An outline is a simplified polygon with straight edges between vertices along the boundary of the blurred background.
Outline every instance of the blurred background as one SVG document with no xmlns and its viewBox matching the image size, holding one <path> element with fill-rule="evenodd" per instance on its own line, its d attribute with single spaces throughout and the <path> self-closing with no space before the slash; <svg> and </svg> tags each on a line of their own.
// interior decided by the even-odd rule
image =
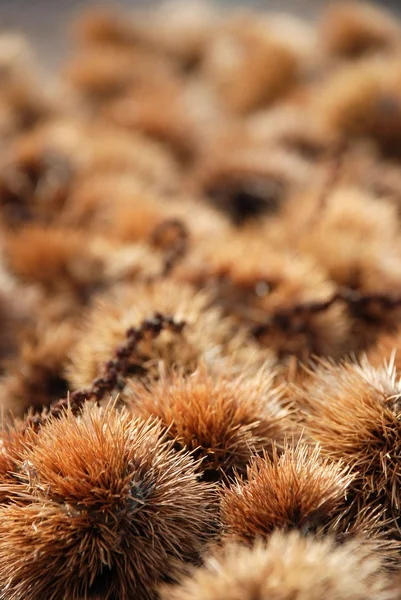
<svg viewBox="0 0 401 600">
<path fill-rule="evenodd" d="M 68 28 L 71 21 L 84 7 L 98 5 L 123 9 L 133 9 L 137 7 L 148 7 L 159 4 L 161 0 L 110 0 L 106 1 L 80 0 L 0 0 L 0 29 L 8 29 L 17 30 L 25 34 L 33 45 L 44 66 L 54 68 L 68 52 Z M 322 6 L 330 3 L 323 0 L 214 0 L 213 5 L 224 8 L 239 7 L 254 7 L 303 15 L 314 19 Z M 394 11 L 401 11 L 401 0 L 380 0 L 372 3 Z"/>
</svg>

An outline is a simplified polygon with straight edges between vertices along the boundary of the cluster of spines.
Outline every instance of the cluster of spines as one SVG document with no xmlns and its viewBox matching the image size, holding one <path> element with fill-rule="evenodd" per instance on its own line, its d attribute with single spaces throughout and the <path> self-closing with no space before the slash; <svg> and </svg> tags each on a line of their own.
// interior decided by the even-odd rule
<svg viewBox="0 0 401 600">
<path fill-rule="evenodd" d="M 0 227 L 4 240 L 0 262 L 0 325 L 6 333 L 0 347 L 0 404 L 25 419 L 4 422 L 0 460 L 0 596 L 6 600 L 47 600 L 88 598 L 153 600 L 160 592 L 165 599 L 264 598 L 394 599 L 388 570 L 399 569 L 400 387 L 395 368 L 381 369 L 400 343 L 399 148 L 401 94 L 399 24 L 371 6 L 343 5 L 332 8 L 318 28 L 318 40 L 309 26 L 284 17 L 262 20 L 249 14 L 224 19 L 201 7 L 178 10 L 129 20 L 97 12 L 83 19 L 78 33 L 82 51 L 65 72 L 70 102 L 54 102 L 21 66 L 19 41 L 0 57 L 4 93 L 0 99 L 0 130 L 10 151 L 0 162 Z M 179 578 L 192 562 L 206 564 L 176 588 L 162 586 Z M 332 360 L 302 368 L 317 355 Z M 360 358 L 366 351 L 376 367 Z"/>
</svg>

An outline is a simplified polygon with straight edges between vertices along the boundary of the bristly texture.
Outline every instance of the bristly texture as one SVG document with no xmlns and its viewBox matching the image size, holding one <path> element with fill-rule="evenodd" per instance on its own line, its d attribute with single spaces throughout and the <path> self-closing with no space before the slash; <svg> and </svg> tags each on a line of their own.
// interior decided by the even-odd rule
<svg viewBox="0 0 401 600">
<path fill-rule="evenodd" d="M 398 154 L 396 143 L 401 127 L 401 113 L 400 108 L 401 96 L 399 63 L 396 58 L 379 55 L 364 59 L 355 63 L 348 64 L 334 73 L 327 81 L 317 99 L 317 110 L 321 110 L 321 116 L 327 126 L 340 135 L 351 139 L 362 138 L 371 138 L 385 154 Z M 392 110 L 387 109 L 391 104 Z"/>
<path fill-rule="evenodd" d="M 154 421 L 133 420 L 127 412 L 118 413 L 112 407 L 104 411 L 94 407 L 78 419 L 68 411 L 58 420 L 51 420 L 37 435 L 31 430 L 31 443 L 22 454 L 17 467 L 20 484 L 11 495 L 11 502 L 0 507 L 0 575 L 3 590 L 2 597 L 8 600 L 59 600 L 100 595 L 105 599 L 156 599 L 156 587 L 161 581 L 174 580 L 182 568 L 181 561 L 195 561 L 212 526 L 210 507 L 212 488 L 198 481 L 195 463 L 188 453 L 174 451 L 171 442 L 166 442 L 160 426 Z"/>
<path fill-rule="evenodd" d="M 397 22 L 377 6 L 363 2 L 345 2 L 341 1 L 332 4 L 325 12 L 321 26 L 321 41 L 328 52 L 336 56 L 347 59 L 357 59 L 365 55 L 389 50 L 396 45 L 399 32 Z"/>
<path fill-rule="evenodd" d="M 230 487 L 223 490 L 221 501 L 223 535 L 228 538 L 248 543 L 258 538 L 266 538 L 276 529 L 286 530 L 295 528 L 304 533 L 315 531 L 318 526 L 328 523 L 334 512 L 344 503 L 348 486 L 352 480 L 349 470 L 339 463 L 321 457 L 319 447 L 312 448 L 300 441 L 295 447 L 287 446 L 281 456 L 275 448 L 271 457 L 265 455 L 254 459 L 248 468 L 247 477 L 248 481 L 238 480 Z"/>
<path fill-rule="evenodd" d="M 23 422 L 15 420 L 11 426 L 6 427 L 2 422 L 2 430 L 0 440 L 0 504 L 8 503 L 14 494 L 15 490 L 20 489 L 18 473 L 22 455 L 33 444 L 33 439 L 26 435 L 27 431 Z"/>
<path fill-rule="evenodd" d="M 160 365 L 168 372 L 173 368 L 178 368 L 187 373 L 193 372 L 201 359 L 210 364 L 219 364 L 224 357 L 244 346 L 244 336 L 235 332 L 234 325 L 230 320 L 222 318 L 219 310 L 210 307 L 210 300 L 207 294 L 196 292 L 193 288 L 167 280 L 145 285 L 138 285 L 133 289 L 125 288 L 117 291 L 114 297 L 107 299 L 95 306 L 89 315 L 87 326 L 81 339 L 71 353 L 72 366 L 69 370 L 69 379 L 75 389 L 86 388 L 98 376 L 105 362 L 111 358 L 115 349 L 125 339 L 125 333 L 129 328 L 138 326 L 144 319 L 152 317 L 156 312 L 170 316 L 176 320 L 185 322 L 185 329 L 179 334 L 164 332 L 154 341 L 147 344 L 141 344 L 131 366 L 131 375 L 145 375 L 150 379 L 159 377 Z"/>
<path fill-rule="evenodd" d="M 348 341 L 349 325 L 344 309 L 341 305 L 332 305 L 322 312 L 296 310 L 298 306 L 313 302 L 324 302 L 332 297 L 335 287 L 313 259 L 288 249 L 281 249 L 265 240 L 257 229 L 240 231 L 234 236 L 223 236 L 211 246 L 201 247 L 196 255 L 184 267 L 183 277 L 202 286 L 208 286 L 216 304 L 243 326 L 257 332 L 267 324 L 268 330 L 266 335 L 258 335 L 258 339 L 277 352 L 281 359 L 294 355 L 305 360 L 312 354 L 338 357 L 343 354 Z"/>
<path fill-rule="evenodd" d="M 101 264 L 88 254 L 88 241 L 76 231 L 65 229 L 53 229 L 41 226 L 29 226 L 10 236 L 8 240 L 6 257 L 9 263 L 11 271 L 19 278 L 42 285 L 47 291 L 55 293 L 59 291 L 77 291 L 99 281 Z"/>
<path fill-rule="evenodd" d="M 95 293 L 107 289 L 108 285 L 118 283 L 125 280 L 131 281 L 139 276 L 143 281 L 161 271 L 161 260 L 145 246 L 140 244 L 122 245 L 102 237 L 89 237 L 82 231 L 64 227 L 52 228 L 35 225 L 31 225 L 21 229 L 14 234 L 9 235 L 6 252 L 6 259 L 10 269 L 22 282 L 36 284 L 53 299 L 58 296 L 67 297 L 70 305 L 87 303 Z"/>
<path fill-rule="evenodd" d="M 223 12 L 201 0 L 169 0 L 161 5 L 119 14 L 97 9 L 84 15 L 75 31 L 76 48 L 56 75 L 41 79 L 23 39 L 0 28 L 0 414 L 0 600 L 160 600 L 160 590 L 201 564 L 213 543 L 216 553 L 191 582 L 167 592 L 181 600 L 276 600 L 389 600 L 382 574 L 401 568 L 401 360 L 395 353 L 401 342 L 401 21 L 381 9 L 356 1 L 330 3 L 316 20 L 244 7 Z M 244 548 L 221 550 L 226 543 L 243 544 Z"/>
<path fill-rule="evenodd" d="M 309 382 L 299 393 L 299 399 L 305 410 L 305 424 L 307 433 L 313 441 L 321 445 L 322 455 L 335 460 L 341 460 L 353 470 L 354 478 L 350 486 L 350 495 L 354 500 L 358 510 L 367 505 L 379 507 L 383 514 L 383 518 L 392 520 L 396 527 L 401 504 L 400 487 L 400 460 L 401 438 L 400 405 L 401 387 L 394 368 L 391 364 L 385 368 L 374 368 L 366 360 L 361 365 L 350 363 L 344 363 L 338 366 L 327 363 L 320 366 L 311 376 Z"/>
<path fill-rule="evenodd" d="M 180 586 L 164 589 L 162 595 L 163 600 L 254 600 L 323 600 L 395 600 L 397 593 L 386 576 L 380 573 L 381 564 L 377 557 L 369 554 L 361 543 L 349 542 L 338 548 L 329 540 L 317 540 L 306 538 L 295 532 L 285 534 L 277 532 L 273 534 L 266 545 L 259 542 L 252 550 L 232 543 L 208 558 L 204 567 L 195 571 L 192 578 L 188 577 L 183 580 Z"/>
<path fill-rule="evenodd" d="M 204 67 L 206 74 L 222 102 L 229 111 L 245 114 L 272 102 L 284 94 L 296 84 L 298 72 L 298 58 L 292 48 L 274 35 L 266 22 L 245 17 L 233 18 L 221 28 L 220 34 L 209 46 L 206 54 Z M 231 52 L 235 53 L 236 59 L 232 59 Z"/>
<path fill-rule="evenodd" d="M 291 411 L 280 403 L 280 390 L 274 387 L 274 374 L 269 374 L 263 370 L 251 378 L 212 374 L 202 365 L 196 372 L 187 377 L 175 374 L 170 378 L 164 378 L 150 387 L 138 386 L 131 387 L 133 412 L 144 418 L 157 417 L 168 430 L 168 436 L 175 440 L 176 447 L 184 448 L 193 451 L 196 456 L 203 459 L 200 468 L 205 480 L 228 479 L 235 470 L 245 475 L 247 466 L 254 452 L 270 451 L 274 442 L 282 447 L 286 433 L 290 434 L 295 425 L 291 420 Z"/>
<path fill-rule="evenodd" d="M 68 390 L 65 370 L 68 360 L 68 356 L 76 337 L 76 329 L 68 322 L 52 326 L 48 323 L 39 321 L 33 332 L 32 330 L 21 343 L 21 354 L 9 370 L 7 375 L 0 380 L 0 407 L 7 412 L 11 411 L 14 417 L 22 417 L 27 410 L 32 407 L 39 410 L 46 407 L 66 394 Z"/>
<path fill-rule="evenodd" d="M 270 217 L 278 212 L 290 194 L 291 190 L 306 186 L 312 176 L 310 165 L 305 159 L 289 149 L 271 148 L 266 157 L 266 146 L 251 140 L 247 141 L 247 137 L 255 137 L 252 126 L 259 132 L 261 128 L 255 117 L 256 122 L 249 125 L 250 132 L 247 136 L 242 132 L 219 143 L 200 162 L 194 175 L 195 189 L 226 216 L 238 228 L 249 222 L 254 222 L 262 216 Z M 272 136 L 271 128 L 261 122 Z M 280 129 L 276 135 L 281 135 Z"/>
<path fill-rule="evenodd" d="M 401 266 L 401 255 L 398 232 L 398 219 L 394 205 L 387 202 L 380 202 L 374 195 L 355 186 L 340 185 L 330 191 L 322 207 L 310 202 L 313 196 L 294 197 L 288 205 L 279 226 L 280 244 L 295 244 L 301 254 L 305 253 L 315 261 L 340 294 L 344 292 L 351 298 L 360 296 L 360 300 L 348 302 L 349 331 L 344 346 L 347 354 L 364 350 L 374 343 L 378 334 L 396 328 L 400 318 L 399 301 L 401 294 L 398 273 Z M 327 353 L 332 358 L 337 359 L 332 350 Z M 305 221 L 302 227 L 298 224 L 301 217 Z M 301 211 L 302 217 L 297 216 L 297 210 Z M 267 234 L 274 235 L 269 229 Z"/>
<path fill-rule="evenodd" d="M 106 362 L 99 377 L 94 380 L 90 387 L 74 391 L 65 398 L 59 400 L 51 405 L 48 412 L 42 415 L 38 414 L 28 417 L 27 426 L 39 430 L 46 422 L 49 417 L 59 418 L 68 407 L 74 416 L 78 416 L 88 402 L 95 401 L 98 406 L 107 396 L 111 397 L 115 388 L 123 389 L 125 385 L 125 379 L 130 369 L 130 362 L 137 351 L 138 345 L 142 343 L 149 343 L 155 340 L 164 330 L 179 334 L 185 326 L 185 322 L 177 322 L 171 317 L 156 313 L 152 318 L 146 319 L 137 327 L 130 327 L 126 333 L 124 343 L 117 347 L 112 358 Z"/>
<path fill-rule="evenodd" d="M 329 522 L 318 526 L 316 530 L 316 536 L 320 538 L 329 536 L 334 538 L 337 543 L 341 545 L 351 540 L 360 540 L 364 545 L 364 547 L 377 556 L 383 561 L 383 568 L 390 573 L 399 572 L 399 564 L 401 545 L 397 531 L 391 519 L 383 522 L 383 518 L 381 507 L 374 507 L 372 508 L 368 505 L 355 514 L 354 507 L 351 505 L 348 510 L 344 509 L 344 505 L 340 505 Z"/>
</svg>

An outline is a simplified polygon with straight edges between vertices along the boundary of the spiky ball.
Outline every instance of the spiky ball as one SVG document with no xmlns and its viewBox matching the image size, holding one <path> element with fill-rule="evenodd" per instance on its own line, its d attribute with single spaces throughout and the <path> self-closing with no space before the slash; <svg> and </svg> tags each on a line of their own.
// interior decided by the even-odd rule
<svg viewBox="0 0 401 600">
<path fill-rule="evenodd" d="M 297 531 L 286 534 L 275 532 L 266 545 L 259 543 L 252 549 L 233 544 L 225 546 L 221 552 L 209 557 L 204 567 L 196 571 L 192 577 L 185 578 L 179 587 L 165 588 L 162 595 L 163 600 L 253 600 L 321 600 L 390 600 L 397 598 L 396 591 L 390 589 L 389 582 L 380 571 L 381 565 L 380 560 L 368 553 L 360 543 L 350 542 L 337 549 L 330 540 L 318 540 L 302 537 Z"/>
<path fill-rule="evenodd" d="M 209 46 L 204 61 L 204 71 L 207 79 L 211 82 L 215 91 L 228 111 L 241 114 L 246 114 L 272 102 L 284 94 L 296 84 L 298 72 L 298 58 L 292 48 L 284 43 L 282 39 L 277 39 L 263 20 L 244 16 L 234 18 L 222 27 Z"/>
<path fill-rule="evenodd" d="M 401 127 L 401 95 L 400 78 L 401 74 L 397 58 L 382 56 L 379 52 L 378 56 L 368 57 L 335 70 L 322 87 L 316 99 L 316 110 L 325 125 L 333 132 L 350 139 L 364 139 L 369 138 L 380 147 L 383 152 L 388 153 L 396 152 L 395 146 Z"/>
<path fill-rule="evenodd" d="M 166 442 L 160 426 L 154 421 L 133 420 L 127 412 L 119 413 L 112 408 L 105 410 L 93 407 L 77 419 L 68 411 L 58 420 L 50 420 L 38 435 L 30 431 L 31 442 L 17 464 L 20 482 L 18 489 L 12 488 L 9 504 L 0 506 L 0 578 L 5 600 L 48 600 L 100 596 L 106 599 L 155 599 L 155 588 L 161 581 L 174 580 L 182 561 L 196 560 L 211 527 L 210 506 L 212 488 L 198 481 L 195 461 L 186 453 L 173 451 L 171 442 Z"/>
<path fill-rule="evenodd" d="M 299 399 L 305 408 L 306 420 L 306 430 L 313 441 L 321 444 L 322 454 L 333 460 L 341 460 L 353 470 L 354 477 L 349 490 L 353 494 L 358 509 L 370 503 L 371 507 L 376 506 L 383 512 L 383 516 L 397 520 L 401 504 L 400 485 L 401 469 L 400 454 L 401 446 L 401 409 L 400 405 L 401 389 L 394 367 L 373 368 L 366 360 L 359 364 L 347 362 L 337 366 L 327 363 L 321 365 L 311 377 L 304 389 L 299 391 Z"/>
<path fill-rule="evenodd" d="M 312 448 L 303 443 L 299 443 L 294 447 L 288 446 L 280 457 L 276 448 L 271 458 L 266 455 L 254 459 L 248 469 L 248 481 L 237 480 L 235 484 L 222 492 L 222 520 L 224 536 L 246 542 L 252 541 L 256 538 L 269 536 L 273 530 L 297 528 L 304 532 L 316 529 L 319 525 L 329 522 L 334 512 L 344 501 L 348 485 L 352 479 L 348 470 L 338 463 L 332 462 L 321 457 L 319 447 Z"/>
<path fill-rule="evenodd" d="M 393 18 L 377 6 L 364 2 L 345 2 L 339 1 L 326 9 L 321 26 L 321 41 L 327 51 L 334 56 L 346 59 L 357 59 L 370 54 L 388 50 L 397 43 L 397 39 L 399 34 L 398 25 Z"/>
<path fill-rule="evenodd" d="M 334 304 L 324 311 L 302 311 L 295 308 L 313 302 L 326 302 L 333 294 L 336 288 L 327 277 L 325 271 L 319 268 L 316 260 L 294 251 L 288 246 L 283 249 L 261 236 L 260 230 L 251 228 L 232 235 L 222 236 L 212 244 L 201 246 L 188 263 L 183 278 L 202 286 L 209 286 L 214 294 L 215 302 L 243 326 L 249 326 L 253 331 L 264 325 L 269 325 L 265 335 L 258 335 L 258 339 L 277 352 L 280 358 L 295 355 L 304 359 L 311 355 L 342 356 L 349 332 L 349 324 L 342 306 Z"/>
<path fill-rule="evenodd" d="M 3 376 L 0 381 L 0 405 L 7 415 L 10 410 L 13 416 L 22 416 L 29 408 L 34 407 L 40 410 L 67 394 L 66 380 L 64 376 L 64 371 L 70 349 L 74 341 L 76 326 L 68 322 L 52 325 L 45 320 L 39 320 L 33 330 L 29 330 L 21 344 L 20 356 L 14 363 L 13 368 L 8 371 L 7 376 Z"/>
<path fill-rule="evenodd" d="M 245 475 L 247 465 L 253 453 L 271 449 L 274 441 L 282 446 L 286 432 L 290 433 L 293 426 L 290 410 L 280 402 L 280 391 L 274 387 L 274 375 L 261 371 L 252 378 L 211 374 L 204 366 L 187 378 L 177 375 L 159 381 L 149 388 L 142 386 L 131 387 L 133 411 L 144 418 L 158 417 L 168 430 L 168 434 L 182 448 L 190 449 L 203 459 L 201 467 L 204 479 L 215 480 L 231 476 L 236 469 Z"/>
</svg>

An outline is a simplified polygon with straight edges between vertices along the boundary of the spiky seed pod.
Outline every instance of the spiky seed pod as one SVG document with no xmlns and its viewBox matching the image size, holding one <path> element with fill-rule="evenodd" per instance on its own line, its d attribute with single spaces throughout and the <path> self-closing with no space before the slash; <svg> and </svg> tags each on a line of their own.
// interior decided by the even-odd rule
<svg viewBox="0 0 401 600">
<path fill-rule="evenodd" d="M 70 305 L 85 303 L 96 293 L 115 282 L 155 276 L 162 270 L 162 257 L 155 254 L 145 244 L 132 244 L 122 245 L 115 241 L 99 236 L 88 237 L 84 231 L 61 227 L 44 227 L 40 225 L 30 225 L 11 235 L 7 241 L 6 260 L 13 273 L 23 282 L 38 284 L 45 293 L 54 298 L 56 294 L 70 296 Z"/>
<path fill-rule="evenodd" d="M 35 443 L 21 457 L 19 464 L 19 488 L 14 493 L 13 502 L 1 507 L 0 573 L 5 599 L 47 600 L 88 597 L 101 593 L 104 599 L 150 599 L 156 597 L 156 587 L 161 581 L 174 580 L 180 570 L 180 562 L 196 560 L 211 527 L 210 503 L 212 498 L 212 486 L 198 482 L 196 471 L 197 466 L 188 453 L 174 451 L 172 442 L 166 442 L 159 424 L 154 421 L 133 420 L 127 412 L 118 413 L 111 406 L 105 411 L 91 407 L 78 420 L 68 411 L 58 420 L 50 420 L 39 435 L 29 432 Z"/>
<path fill-rule="evenodd" d="M 0 183 L 1 213 L 6 223 L 14 228 L 30 221 L 40 221 L 44 223 L 54 222 L 63 206 L 70 190 L 73 179 L 72 162 L 66 153 L 52 148 L 41 148 L 38 139 L 37 128 L 34 133 L 22 136 L 17 139 L 6 159 L 2 160 L 0 168 Z"/>
<path fill-rule="evenodd" d="M 19 137 L 11 148 L 10 162 L 14 162 L 26 169 L 26 162 L 40 164 L 49 152 L 66 162 L 74 175 L 73 182 L 65 203 L 66 210 L 70 203 L 70 194 L 74 197 L 75 184 L 82 182 L 77 175 L 88 177 L 98 174 L 104 176 L 112 173 L 127 176 L 127 172 L 144 184 L 153 185 L 159 190 L 176 190 L 178 173 L 174 158 L 161 146 L 138 134 L 117 130 L 103 122 L 100 127 L 98 120 L 90 121 L 61 117 L 44 123 L 28 134 Z M 25 176 L 30 176 L 29 169 Z M 95 142 L 96 138 L 100 143 Z"/>
<path fill-rule="evenodd" d="M 72 366 L 69 371 L 69 379 L 75 389 L 88 387 L 98 375 L 104 364 L 113 354 L 115 349 L 125 338 L 125 332 L 131 327 L 138 326 L 144 319 L 149 318 L 158 312 L 187 323 L 180 335 L 165 331 L 152 343 L 139 345 L 139 352 L 132 361 L 131 375 L 140 375 L 152 378 L 158 378 L 160 363 L 168 373 L 173 367 L 188 373 L 193 372 L 202 358 L 209 364 L 221 362 L 225 356 L 237 350 L 246 348 L 243 335 L 234 332 L 233 322 L 221 317 L 220 311 L 210 307 L 210 299 L 206 293 L 197 293 L 193 288 L 166 280 L 147 285 L 138 285 L 133 289 L 124 288 L 116 291 L 114 297 L 105 299 L 97 304 L 89 314 L 87 326 L 80 340 L 72 351 Z"/>
<path fill-rule="evenodd" d="M 338 2 L 329 7 L 325 12 L 320 28 L 320 34 L 322 43 L 329 53 L 340 57 L 352 59 L 359 58 L 364 55 L 391 49 L 396 45 L 399 30 L 394 18 L 379 8 L 368 3 L 350 2 Z"/>
<path fill-rule="evenodd" d="M 329 522 L 335 510 L 344 503 L 348 486 L 352 479 L 348 469 L 340 464 L 321 457 L 319 446 L 312 448 L 300 441 L 295 447 L 287 446 L 281 456 L 275 447 L 271 456 L 255 457 L 247 469 L 248 481 L 239 480 L 232 486 L 222 491 L 221 505 L 223 533 L 225 537 L 248 543 L 259 537 L 267 537 L 276 529 L 289 529 L 296 528 L 305 533 Z"/>
<path fill-rule="evenodd" d="M 377 294 L 383 296 L 384 302 L 368 301 L 364 303 L 349 304 L 348 312 L 352 334 L 347 338 L 347 352 L 360 352 L 373 344 L 378 334 L 394 329 L 398 324 L 400 313 L 397 303 L 391 306 L 391 301 L 401 296 L 401 288 L 399 284 L 398 271 L 401 267 L 401 250 L 398 238 L 398 220 L 395 207 L 386 202 L 378 202 L 374 195 L 353 186 L 340 186 L 329 194 L 324 207 L 312 225 L 305 225 L 300 235 L 296 235 L 300 225 L 295 222 L 295 210 L 296 203 L 287 206 L 288 212 L 280 224 L 280 235 L 296 246 L 301 253 L 311 256 L 338 286 L 351 289 L 364 296 Z"/>
<path fill-rule="evenodd" d="M 72 149 L 68 146 L 74 146 L 74 127 L 70 121 L 66 127 L 60 140 L 52 139 L 51 132 L 57 130 L 53 121 L 50 128 L 46 121 L 36 126 L 33 130 L 18 137 L 13 144 L 9 146 L 9 151 L 0 163 L 0 197 L 1 215 L 8 226 L 13 229 L 20 226 L 39 221 L 42 225 L 56 222 L 72 188 L 79 161 L 76 157 L 78 153 L 72 158 Z"/>
<path fill-rule="evenodd" d="M 401 504 L 400 489 L 400 462 L 401 432 L 399 399 L 401 395 L 401 388 L 393 365 L 376 369 L 365 360 L 361 365 L 347 362 L 337 366 L 324 362 L 310 377 L 304 388 L 298 391 L 299 399 L 305 410 L 305 424 L 307 433 L 313 441 L 321 445 L 322 455 L 334 460 L 341 460 L 353 470 L 354 478 L 350 486 L 350 497 L 354 497 L 355 509 L 359 510 L 367 505 L 376 506 L 381 510 L 383 519 L 393 519 L 393 526 L 397 521 Z"/>
<path fill-rule="evenodd" d="M 208 238 L 212 229 L 216 236 L 229 229 L 225 219 L 208 205 L 184 198 L 169 198 L 151 185 L 147 185 L 134 173 L 107 172 L 103 174 L 96 171 L 83 177 L 75 184 L 62 217 L 64 222 L 70 227 L 96 232 L 123 243 L 130 243 L 150 240 L 152 233 L 164 220 L 174 218 L 183 220 L 190 232 L 191 239 Z M 113 203 L 109 201 L 112 195 Z"/>
<path fill-rule="evenodd" d="M 112 358 L 106 362 L 99 377 L 94 380 L 90 387 L 78 390 L 52 404 L 47 413 L 29 415 L 26 423 L 27 427 L 39 431 L 50 417 L 59 418 L 68 407 L 74 416 L 79 416 L 87 403 L 92 401 L 99 405 L 108 396 L 112 396 L 113 391 L 116 387 L 120 388 L 130 369 L 130 360 L 137 351 L 140 342 L 149 342 L 159 337 L 162 332 L 167 330 L 176 333 L 181 333 L 186 323 L 175 321 L 172 317 L 156 313 L 152 318 L 146 319 L 137 327 L 130 327 L 126 333 L 126 338 L 123 344 L 117 347 Z"/>
<path fill-rule="evenodd" d="M 121 245 L 118 240 L 109 240 L 106 238 L 94 236 L 91 241 L 90 247 L 88 252 L 89 256 L 95 263 L 100 265 L 100 285 L 94 285 L 89 288 L 89 295 L 94 295 L 106 288 L 126 282 L 140 282 L 151 280 L 158 277 L 163 269 L 164 258 L 163 253 L 154 252 L 149 245 L 142 243 L 133 243 Z"/>
<path fill-rule="evenodd" d="M 210 80 L 219 97 L 227 109 L 236 113 L 245 114 L 272 102 L 284 94 L 296 84 L 299 67 L 297 54 L 292 47 L 274 36 L 266 23 L 262 20 L 243 15 L 231 20 L 217 32 L 207 50 L 204 63 L 204 70 L 206 78 Z"/>
<path fill-rule="evenodd" d="M 200 162 L 194 175 L 195 191 L 201 194 L 227 216 L 234 225 L 241 226 L 247 222 L 256 220 L 262 215 L 270 217 L 278 212 L 287 199 L 293 189 L 305 186 L 311 175 L 310 165 L 303 157 L 290 150 L 278 148 L 277 143 L 259 141 L 255 143 L 246 139 L 253 134 L 242 131 L 236 135 L 230 135 L 220 143 L 215 143 L 204 159 Z"/>
<path fill-rule="evenodd" d="M 172 438 L 179 447 L 194 451 L 196 456 L 203 459 L 200 468 L 204 479 L 209 480 L 227 479 L 236 470 L 245 475 L 247 465 L 254 452 L 270 451 L 274 440 L 281 446 L 286 434 L 290 434 L 293 426 L 290 411 L 280 404 L 280 391 L 274 388 L 274 374 L 269 374 L 263 370 L 251 378 L 210 374 L 204 366 L 187 378 L 175 374 L 170 378 L 163 379 L 148 388 L 138 385 L 130 388 L 132 411 L 143 418 L 158 417 L 168 430 L 168 436 Z"/>
<path fill-rule="evenodd" d="M 401 73 L 399 65 L 396 61 L 385 57 L 375 57 L 353 64 L 347 65 L 335 72 L 321 89 L 315 101 L 317 113 L 329 129 L 351 139 L 360 138 L 370 138 L 375 141 L 382 150 L 387 153 L 398 153 L 396 142 L 401 130 Z"/>
<path fill-rule="evenodd" d="M 336 141 L 319 122 L 303 107 L 291 105 L 278 106 L 256 112 L 247 119 L 246 126 L 246 132 L 254 144 L 270 145 L 272 152 L 278 147 L 287 151 L 287 160 L 284 160 L 285 154 L 282 155 L 282 166 L 287 168 L 287 173 L 292 179 L 294 168 L 297 163 L 290 160 L 295 154 L 309 161 L 314 161 L 324 156 Z M 302 174 L 300 163 L 295 175 Z"/>
<path fill-rule="evenodd" d="M 396 162 L 387 160 L 380 152 L 380 149 L 371 144 L 359 143 L 344 145 L 344 151 L 342 164 L 337 183 L 337 189 L 342 185 L 347 184 L 354 187 L 359 187 L 362 192 L 364 190 L 375 198 L 382 199 L 395 205 L 399 215 L 400 199 L 399 191 L 401 176 Z"/>
<path fill-rule="evenodd" d="M 2 429 L 0 437 L 0 504 L 7 503 L 13 498 L 14 493 L 21 490 L 20 482 L 18 474 L 21 458 L 28 447 L 31 447 L 33 440 L 26 435 L 27 431 L 24 422 L 16 419 L 9 425 L 2 421 Z"/>
<path fill-rule="evenodd" d="M 267 544 L 258 543 L 251 549 L 235 544 L 227 544 L 222 550 L 211 555 L 206 561 L 205 566 L 195 571 L 192 577 L 185 578 L 180 586 L 163 589 L 162 600 L 216 600 L 223 598 L 230 600 L 251 600 L 256 597 L 262 600 L 322 600 L 395 600 L 397 593 L 381 570 L 381 561 L 365 549 L 362 543 L 350 542 L 336 548 L 330 539 L 320 540 L 302 537 L 297 531 L 285 534 L 277 532 L 272 535 Z"/>
<path fill-rule="evenodd" d="M 6 257 L 11 271 L 23 281 L 38 283 L 50 292 L 82 291 L 92 283 L 98 282 L 101 278 L 101 261 L 96 256 L 90 256 L 87 240 L 78 232 L 66 229 L 45 227 L 38 225 L 32 225 L 24 228 L 8 238 L 7 243 Z"/>
<path fill-rule="evenodd" d="M 143 85 L 140 89 L 135 89 L 109 103 L 102 111 L 102 115 L 112 123 L 123 129 L 137 131 L 162 144 L 176 157 L 178 162 L 187 166 L 191 164 L 195 158 L 197 149 L 195 132 L 193 130 L 187 103 L 185 102 L 184 89 L 181 82 L 172 81 L 168 82 L 157 80 Z M 160 111 L 160 105 L 167 107 L 164 111 Z"/>
<path fill-rule="evenodd" d="M 299 250 L 312 256 L 338 285 L 352 288 L 364 292 L 398 292 L 396 285 L 397 271 L 401 258 L 401 253 L 397 243 L 398 229 L 396 210 L 391 204 L 378 202 L 373 195 L 351 186 L 341 186 L 331 192 L 323 211 L 307 235 L 298 238 Z M 288 217 L 296 206 L 291 206 Z M 365 245 L 368 237 L 369 245 Z"/>
<path fill-rule="evenodd" d="M 385 520 L 383 523 L 382 507 L 371 507 L 368 505 L 356 514 L 355 513 L 352 506 L 348 509 L 340 506 L 328 523 L 318 525 L 316 532 L 316 536 L 320 538 L 329 536 L 334 538 L 339 545 L 354 539 L 362 540 L 365 547 L 370 549 L 371 552 L 379 557 L 383 561 L 383 565 L 388 572 L 398 571 L 400 558 L 401 544 L 398 533 L 397 528 L 391 520 Z"/>
<path fill-rule="evenodd" d="M 71 227 L 83 228 L 87 231 L 100 232 L 124 243 L 134 242 L 147 239 L 160 221 L 170 215 L 169 206 L 164 197 L 156 192 L 151 186 L 146 186 L 136 175 L 129 172 L 122 174 L 115 171 L 102 173 L 96 172 L 85 175 L 76 184 L 68 202 L 63 218 Z M 108 201 L 113 195 L 113 205 Z"/>
<path fill-rule="evenodd" d="M 105 123 L 104 127 L 88 127 L 85 134 L 90 138 L 86 143 L 85 151 L 89 154 L 90 160 L 88 174 L 94 173 L 117 172 L 122 174 L 128 171 L 137 176 L 139 180 L 147 184 L 153 185 L 158 189 L 168 194 L 180 187 L 178 179 L 179 174 L 176 162 L 173 156 L 159 144 L 134 132 L 116 131 L 115 127 L 108 127 Z M 96 134 L 101 144 L 95 142 Z"/>
<path fill-rule="evenodd" d="M 147 82 L 152 80 L 169 81 L 172 74 L 171 68 L 165 58 L 148 50 L 138 48 L 131 51 L 129 49 L 117 46 L 103 46 L 99 47 L 90 47 L 80 55 L 78 60 L 72 61 L 66 69 L 65 77 L 71 85 L 83 98 L 92 103 L 107 103 L 112 99 L 120 96 L 126 92 L 132 87 L 139 86 L 139 88 Z"/>
<path fill-rule="evenodd" d="M 339 357 L 346 351 L 350 324 L 343 306 L 333 305 L 322 311 L 297 310 L 297 307 L 310 302 L 324 302 L 330 299 L 335 291 L 335 287 L 313 260 L 287 249 L 280 249 L 266 242 L 258 230 L 249 229 L 231 236 L 223 236 L 211 245 L 199 245 L 198 252 L 193 254 L 177 275 L 200 286 L 208 286 L 211 290 L 215 303 L 244 326 L 248 327 L 257 334 L 258 339 L 276 352 L 283 359 L 293 354 L 306 360 L 311 354 Z M 260 327 L 261 334 L 257 333 Z"/>
<path fill-rule="evenodd" d="M 76 323 L 68 322 L 52 324 L 43 319 L 37 323 L 33 331 L 29 331 L 21 342 L 19 356 L 7 370 L 7 375 L 0 379 L 0 405 L 2 410 L 9 412 L 15 417 L 21 417 L 31 407 L 39 409 L 49 406 L 53 402 L 67 394 L 68 389 L 64 371 L 67 365 L 69 353 L 75 341 L 76 335 Z"/>
</svg>

